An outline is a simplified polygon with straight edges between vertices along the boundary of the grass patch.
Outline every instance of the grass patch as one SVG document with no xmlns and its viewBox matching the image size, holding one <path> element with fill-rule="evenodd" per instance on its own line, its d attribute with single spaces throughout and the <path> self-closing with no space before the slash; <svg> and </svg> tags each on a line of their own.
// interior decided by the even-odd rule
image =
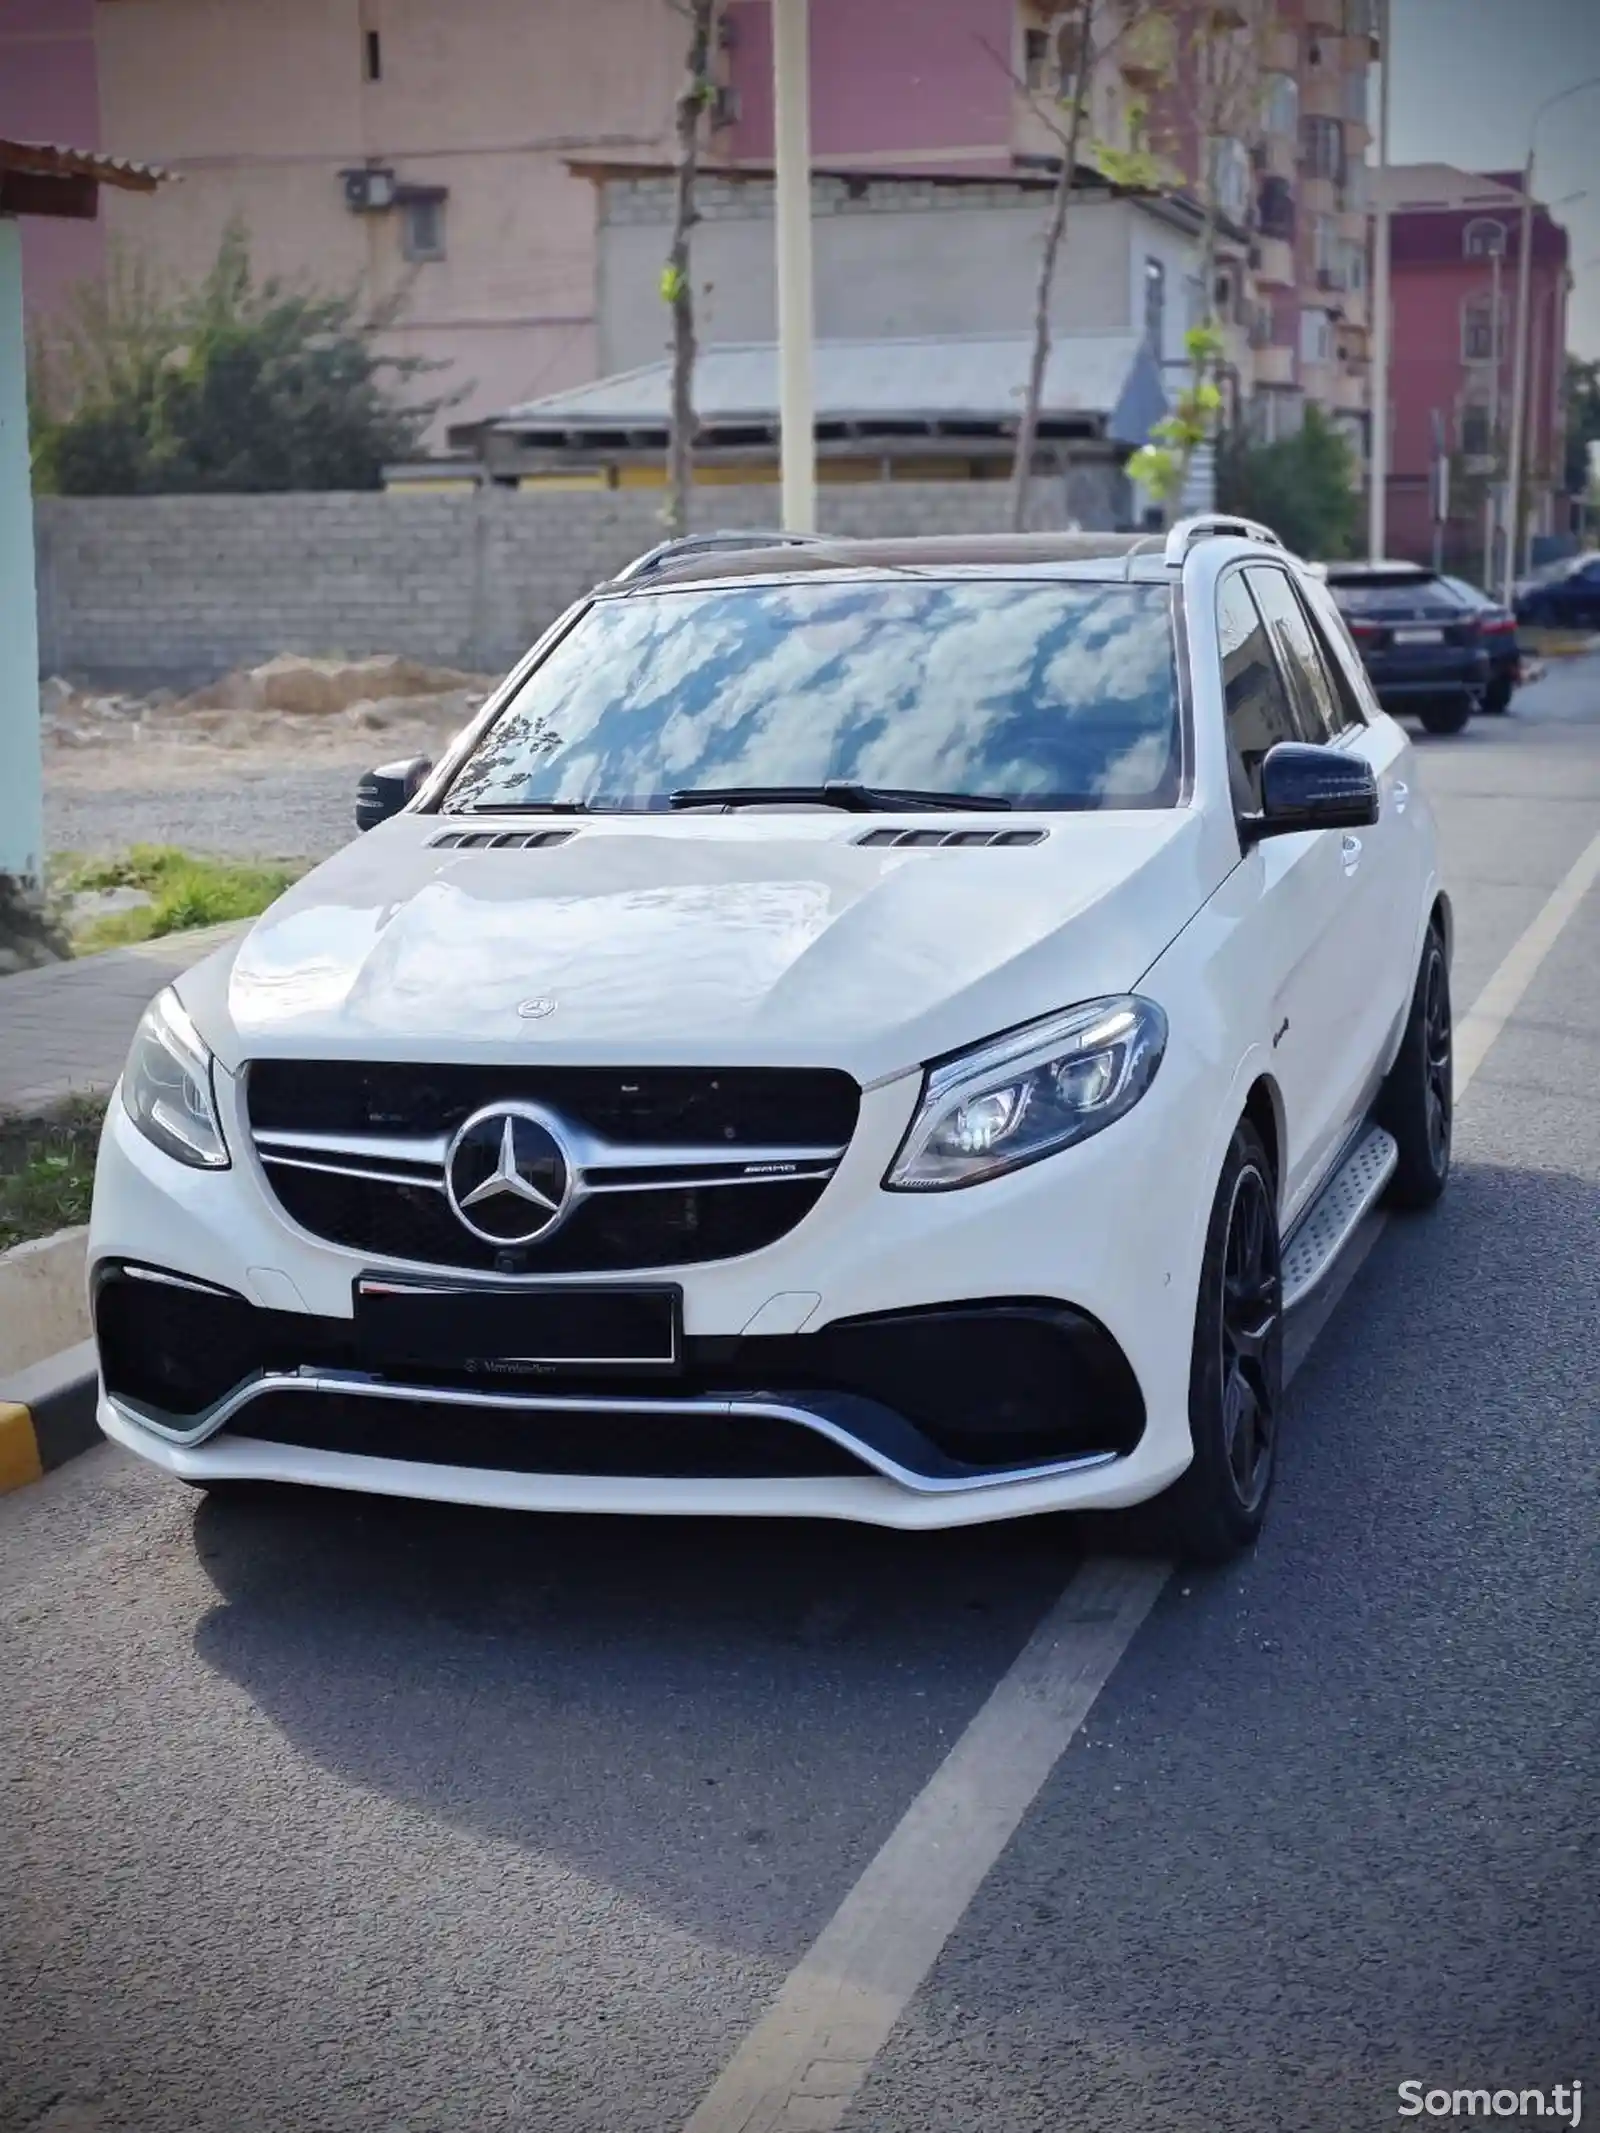
<svg viewBox="0 0 1600 2133">
<path fill-rule="evenodd" d="M 171 846 L 138 845 L 117 858 L 66 864 L 53 885 L 65 895 L 125 888 L 141 889 L 152 898 L 148 905 L 90 918 L 73 930 L 73 945 L 79 955 L 144 941 L 177 932 L 258 916 L 305 871 L 301 866 L 234 863 L 193 854 Z"/>
<path fill-rule="evenodd" d="M 105 1105 L 101 1098 L 74 1098 L 42 1115 L 0 1117 L 0 1250 L 88 1221 L 96 1151 Z"/>
</svg>

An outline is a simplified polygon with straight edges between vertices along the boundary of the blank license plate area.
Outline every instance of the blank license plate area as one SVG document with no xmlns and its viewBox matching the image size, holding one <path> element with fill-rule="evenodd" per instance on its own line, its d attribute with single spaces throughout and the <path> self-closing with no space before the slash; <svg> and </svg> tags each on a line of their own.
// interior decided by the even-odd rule
<svg viewBox="0 0 1600 2133">
<path fill-rule="evenodd" d="M 569 1369 L 674 1369 L 681 1359 L 681 1292 L 672 1288 L 633 1289 L 445 1290 L 367 1279 L 355 1283 L 354 1312 L 357 1345 L 369 1369 L 424 1365 L 437 1368 L 524 1366 Z"/>
<path fill-rule="evenodd" d="M 1398 645 L 1442 644 L 1444 640 L 1444 629 L 1437 627 L 1401 627 L 1394 628 L 1393 641 Z"/>
</svg>

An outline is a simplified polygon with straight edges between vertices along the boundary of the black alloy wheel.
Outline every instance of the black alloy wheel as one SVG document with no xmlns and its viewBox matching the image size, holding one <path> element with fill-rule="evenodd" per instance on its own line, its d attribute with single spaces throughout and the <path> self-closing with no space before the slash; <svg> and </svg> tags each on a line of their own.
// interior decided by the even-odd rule
<svg viewBox="0 0 1600 2133">
<path fill-rule="evenodd" d="M 1397 1142 L 1397 1163 L 1386 1197 L 1393 1207 L 1418 1210 L 1431 1206 L 1441 1196 L 1449 1177 L 1453 1132 L 1453 1031 L 1448 959 L 1437 924 L 1428 931 L 1398 1055 L 1379 1096 L 1375 1117 Z"/>
<path fill-rule="evenodd" d="M 1197 1294 L 1188 1404 L 1194 1457 L 1163 1501 L 1172 1540 L 1189 1560 L 1219 1563 L 1249 1546 L 1260 1532 L 1276 1471 L 1282 1397 L 1283 1349 L 1281 1255 L 1276 1186 L 1271 1160 L 1254 1126 L 1242 1119 L 1233 1136 L 1213 1202 Z"/>
</svg>

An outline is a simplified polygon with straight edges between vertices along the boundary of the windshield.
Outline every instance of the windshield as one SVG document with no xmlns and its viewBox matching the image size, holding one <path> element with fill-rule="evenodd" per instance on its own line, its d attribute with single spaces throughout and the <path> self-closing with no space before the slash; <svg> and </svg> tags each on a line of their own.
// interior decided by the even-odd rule
<svg viewBox="0 0 1600 2133">
<path fill-rule="evenodd" d="M 1176 803 L 1181 755 L 1169 592 L 1164 586 L 903 580 L 726 586 L 600 599 L 529 677 L 459 771 L 443 803 L 446 812 L 558 805 L 663 810 L 676 790 L 724 787 L 819 786 L 831 781 L 955 794 L 987 794 L 1037 808 L 1151 808 Z"/>
</svg>

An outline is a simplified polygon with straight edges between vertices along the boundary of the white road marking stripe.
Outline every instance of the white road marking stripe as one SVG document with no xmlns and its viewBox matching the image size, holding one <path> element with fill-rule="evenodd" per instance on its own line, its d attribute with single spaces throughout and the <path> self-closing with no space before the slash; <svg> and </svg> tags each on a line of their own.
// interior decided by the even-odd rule
<svg viewBox="0 0 1600 2133">
<path fill-rule="evenodd" d="M 1085 1563 L 880 1850 L 686 2124 L 683 2133 L 834 2133 L 896 2023 L 1142 1624 L 1171 1572 L 1164 1562 L 1093 1559 Z M 1459 1101 L 1587 891 L 1600 879 L 1598 833 L 1497 968 L 1457 1029 L 1455 1093 Z M 1357 1232 L 1286 1358 L 1291 1377 L 1386 1225 L 1377 1213 Z"/>
<path fill-rule="evenodd" d="M 684 2133 L 826 2133 L 837 2126 L 898 2019 L 1144 1620 L 1170 1573 L 1166 1562 L 1097 1559 L 1086 1561 L 895 1829 L 690 2119 Z"/>
<path fill-rule="evenodd" d="M 1597 833 L 1494 972 L 1456 1031 L 1454 1093 L 1459 1101 L 1562 932 L 1600 876 L 1600 837 Z"/>
</svg>

